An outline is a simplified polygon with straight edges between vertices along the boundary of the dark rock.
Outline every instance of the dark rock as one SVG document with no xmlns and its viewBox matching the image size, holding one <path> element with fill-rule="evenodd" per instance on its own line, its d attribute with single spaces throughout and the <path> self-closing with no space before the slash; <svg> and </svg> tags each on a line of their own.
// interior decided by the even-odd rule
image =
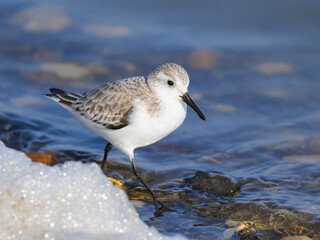
<svg viewBox="0 0 320 240">
<path fill-rule="evenodd" d="M 255 225 L 251 223 L 247 223 L 249 224 L 244 225 L 244 227 L 240 229 L 237 233 L 237 237 L 240 239 L 259 239 L 257 238 L 256 238 L 255 234 L 257 233 L 257 230 Z"/>
<path fill-rule="evenodd" d="M 232 196 L 237 193 L 240 189 L 240 185 L 235 178 L 234 178 L 230 176 L 225 176 L 225 175 L 221 173 L 207 172 L 197 171 L 195 175 L 195 176 L 190 179 L 190 185 L 191 183 L 193 189 L 198 190 L 206 190 L 215 192 L 223 196 Z"/>
</svg>

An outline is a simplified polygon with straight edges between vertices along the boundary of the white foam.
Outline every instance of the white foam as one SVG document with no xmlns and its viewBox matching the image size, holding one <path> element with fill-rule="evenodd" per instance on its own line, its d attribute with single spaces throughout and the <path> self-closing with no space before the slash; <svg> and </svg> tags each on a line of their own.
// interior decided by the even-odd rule
<svg viewBox="0 0 320 240">
<path fill-rule="evenodd" d="M 127 195 L 121 189 L 115 188 L 111 182 L 103 175 L 97 164 L 83 164 L 79 162 L 68 162 L 60 166 L 51 167 L 38 163 L 34 163 L 22 153 L 8 148 L 0 141 L 0 240 L 13 239 L 55 239 L 68 240 L 75 239 L 79 240 L 86 239 L 140 239 L 185 239 L 181 236 L 169 237 L 162 235 L 155 229 L 146 225 L 139 217 L 135 209 L 128 200 Z"/>
</svg>

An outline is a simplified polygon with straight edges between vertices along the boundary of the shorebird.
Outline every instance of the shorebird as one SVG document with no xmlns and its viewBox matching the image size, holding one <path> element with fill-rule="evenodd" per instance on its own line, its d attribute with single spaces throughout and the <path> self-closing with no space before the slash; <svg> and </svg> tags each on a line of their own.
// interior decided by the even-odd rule
<svg viewBox="0 0 320 240">
<path fill-rule="evenodd" d="M 177 129 L 183 122 L 186 116 L 187 110 L 186 104 L 192 108 L 203 121 L 205 117 L 191 98 L 188 93 L 189 77 L 184 68 L 177 64 L 171 63 L 167 63 L 157 67 L 148 77 L 134 77 L 120 80 L 105 84 L 86 93 L 71 93 L 55 88 L 50 88 L 51 94 L 44 94 L 59 104 L 66 109 L 93 131 L 108 141 L 104 153 L 102 164 L 102 170 L 105 170 L 107 166 L 107 157 L 109 152 L 113 146 L 122 152 L 128 155 L 131 161 L 133 173 L 149 192 L 153 198 L 157 213 L 160 209 L 167 210 L 173 210 L 166 206 L 148 185 L 141 177 L 135 164 L 134 157 L 134 149 L 149 145 L 158 141 Z"/>
</svg>

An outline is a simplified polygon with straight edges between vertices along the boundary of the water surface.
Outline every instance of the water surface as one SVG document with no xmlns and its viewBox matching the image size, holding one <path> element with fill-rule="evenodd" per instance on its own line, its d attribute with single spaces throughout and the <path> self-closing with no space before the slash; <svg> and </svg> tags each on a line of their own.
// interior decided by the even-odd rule
<svg viewBox="0 0 320 240">
<path fill-rule="evenodd" d="M 201 1 L 196 4 L 192 1 L 163 1 L 155 2 L 122 0 L 117 2 L 105 1 L 50 1 L 50 4 L 36 1 L 1 1 L 0 28 L 0 136 L 7 146 L 26 152 L 44 152 L 52 154 L 58 164 L 66 161 L 101 162 L 105 141 L 85 127 L 61 107 L 42 96 L 51 86 L 71 91 L 84 91 L 113 80 L 132 76 L 149 74 L 156 66 L 165 62 L 175 62 L 185 67 L 191 78 L 189 91 L 197 104 L 207 117 L 204 123 L 190 109 L 184 124 L 168 137 L 153 145 L 136 150 L 136 164 L 154 188 L 164 189 L 164 194 L 180 193 L 181 200 L 170 202 L 178 213 L 165 213 L 163 217 L 153 218 L 153 206 L 151 202 L 135 203 L 142 219 L 165 234 L 181 233 L 192 239 L 239 239 L 235 234 L 227 234 L 226 230 L 231 229 L 230 220 L 240 223 L 246 221 L 256 222 L 259 239 L 278 239 L 287 235 L 300 233 L 315 238 L 320 226 L 320 101 L 319 40 L 320 4 L 316 1 L 283 1 L 279 2 L 261 1 L 229 2 Z M 181 180 L 193 177 L 197 171 L 216 171 L 235 178 L 241 185 L 241 191 L 234 196 L 226 198 L 208 191 L 192 190 L 191 186 Z M 130 175 L 128 157 L 113 149 L 109 155 L 113 167 L 110 172 L 132 184 L 137 181 Z M 270 220 L 270 216 L 277 217 L 279 212 L 290 216 L 296 227 L 282 224 L 287 220 Z"/>
</svg>

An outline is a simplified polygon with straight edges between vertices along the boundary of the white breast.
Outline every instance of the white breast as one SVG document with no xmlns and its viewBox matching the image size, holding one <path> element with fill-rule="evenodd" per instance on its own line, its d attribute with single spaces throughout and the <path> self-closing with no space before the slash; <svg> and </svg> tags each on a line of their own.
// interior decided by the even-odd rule
<svg viewBox="0 0 320 240">
<path fill-rule="evenodd" d="M 162 102 L 160 111 L 151 115 L 147 112 L 145 106 L 141 104 L 134 105 L 134 110 L 130 116 L 130 123 L 128 126 L 118 130 L 100 129 L 100 131 L 94 131 L 99 135 L 103 137 L 114 145 L 118 149 L 126 154 L 131 155 L 134 149 L 148 145 L 160 140 L 178 128 L 183 122 L 186 116 L 186 103 L 179 101 L 172 101 L 168 102 Z"/>
</svg>

